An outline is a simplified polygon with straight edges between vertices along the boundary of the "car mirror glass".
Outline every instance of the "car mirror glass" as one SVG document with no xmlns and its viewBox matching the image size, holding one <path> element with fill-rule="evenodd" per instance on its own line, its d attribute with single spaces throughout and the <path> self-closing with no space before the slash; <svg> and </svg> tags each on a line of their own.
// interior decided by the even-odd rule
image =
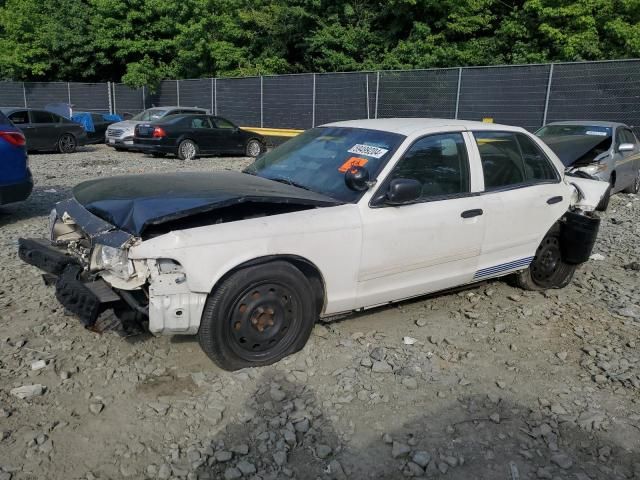
<svg viewBox="0 0 640 480">
<path fill-rule="evenodd" d="M 389 185 L 388 191 L 387 191 L 385 203 L 389 205 L 394 205 L 394 206 L 412 203 L 418 200 L 422 194 L 422 184 L 418 181 L 414 179 L 398 178 L 392 180 Z"/>
</svg>

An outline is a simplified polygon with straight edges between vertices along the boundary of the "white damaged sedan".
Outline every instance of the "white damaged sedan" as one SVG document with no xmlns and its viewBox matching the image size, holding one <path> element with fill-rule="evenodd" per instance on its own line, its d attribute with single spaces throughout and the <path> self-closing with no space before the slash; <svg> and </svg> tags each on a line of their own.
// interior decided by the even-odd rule
<svg viewBox="0 0 640 480">
<path fill-rule="evenodd" d="M 182 173 L 113 177 L 85 182 L 74 188 L 73 197 L 56 205 L 50 217 L 51 239 L 20 239 L 20 258 L 44 271 L 47 282 L 55 285 L 57 299 L 91 328 L 104 310 L 113 308 L 119 317 L 144 319 L 153 334 L 197 334 L 203 350 L 221 367 L 229 370 L 270 364 L 304 347 L 317 318 L 368 308 L 511 274 L 524 289 L 562 288 L 569 283 L 577 266 L 588 260 L 600 225 L 594 210 L 607 189 L 607 183 L 566 175 L 559 159 L 541 140 L 521 128 L 475 122 L 438 119 L 380 119 L 332 123 L 307 131 L 259 158 L 243 172 Z"/>
</svg>

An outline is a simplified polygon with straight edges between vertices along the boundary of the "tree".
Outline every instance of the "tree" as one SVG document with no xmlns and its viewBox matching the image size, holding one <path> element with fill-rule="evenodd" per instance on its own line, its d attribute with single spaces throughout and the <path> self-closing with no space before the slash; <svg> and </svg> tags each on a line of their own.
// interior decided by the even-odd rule
<svg viewBox="0 0 640 480">
<path fill-rule="evenodd" d="M 280 73 L 347 71 L 398 68 L 418 68 L 640 57 L 640 0 L 239 0 L 4 0 L 0 0 L 0 77 L 18 80 L 68 80 L 125 81 L 133 86 L 154 85 L 164 78 L 194 78 L 206 76 L 239 76 Z"/>
</svg>

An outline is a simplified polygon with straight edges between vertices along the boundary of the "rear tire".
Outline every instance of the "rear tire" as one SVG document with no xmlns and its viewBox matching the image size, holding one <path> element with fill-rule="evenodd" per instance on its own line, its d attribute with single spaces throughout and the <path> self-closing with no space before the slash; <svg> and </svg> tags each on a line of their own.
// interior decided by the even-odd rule
<svg viewBox="0 0 640 480">
<path fill-rule="evenodd" d="M 633 182 L 630 186 L 623 190 L 624 193 L 638 194 L 640 191 L 640 169 L 638 169 L 638 170 L 635 177 Z"/>
<path fill-rule="evenodd" d="M 198 333 L 199 342 L 203 350 L 217 365 L 226 370 L 235 370 L 243 368 L 270 365 L 303 348 L 309 338 L 317 316 L 311 285 L 303 273 L 291 264 L 281 261 L 276 261 L 266 264 L 247 267 L 233 273 L 223 281 L 207 299 Z"/>
<path fill-rule="evenodd" d="M 59 138 L 58 143 L 58 148 L 59 152 L 64 154 L 68 154 L 76 152 L 77 148 L 77 142 L 75 138 L 72 134 L 66 133 Z"/>
<path fill-rule="evenodd" d="M 190 140 L 184 140 L 179 144 L 178 151 L 178 158 L 182 160 L 192 160 L 196 158 L 198 154 L 198 146 L 194 141 Z"/>
<path fill-rule="evenodd" d="M 569 284 L 572 279 L 577 266 L 566 263 L 562 259 L 560 245 L 559 229 L 554 229 L 545 236 L 538 248 L 535 256 L 528 269 L 515 273 L 515 282 L 517 286 L 525 290 L 539 291 L 543 290 L 563 288 Z"/>
<path fill-rule="evenodd" d="M 246 152 L 246 156 L 254 158 L 258 157 L 262 152 L 263 147 L 260 141 L 256 139 L 250 139 L 247 143 L 245 150 Z"/>
</svg>

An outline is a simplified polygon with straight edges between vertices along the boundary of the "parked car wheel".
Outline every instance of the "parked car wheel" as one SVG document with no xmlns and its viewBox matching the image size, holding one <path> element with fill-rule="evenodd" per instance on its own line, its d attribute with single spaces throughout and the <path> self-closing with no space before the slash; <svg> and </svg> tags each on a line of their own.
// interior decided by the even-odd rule
<svg viewBox="0 0 640 480">
<path fill-rule="evenodd" d="M 58 149 L 60 153 L 74 153 L 77 148 L 77 143 L 75 137 L 71 134 L 66 133 L 62 135 L 58 141 Z"/>
<path fill-rule="evenodd" d="M 301 349 L 308 340 L 317 316 L 310 283 L 300 270 L 286 262 L 276 261 L 271 263 L 244 268 L 230 275 L 209 297 L 205 306 L 198 334 L 199 342 L 203 350 L 217 365 L 226 370 L 235 370 L 243 368 L 269 365 Z"/>
<path fill-rule="evenodd" d="M 569 284 L 577 267 L 563 261 L 561 253 L 559 230 L 555 229 L 546 235 L 537 249 L 536 254 L 528 269 L 522 271 L 515 274 L 516 284 L 521 288 L 528 290 L 542 290 L 558 288 L 562 288 Z"/>
<path fill-rule="evenodd" d="M 247 142 L 246 149 L 246 155 L 254 158 L 258 156 L 262 153 L 262 145 L 259 141 L 255 139 L 252 139 Z"/>
<path fill-rule="evenodd" d="M 637 172 L 633 182 L 630 186 L 623 190 L 626 193 L 638 194 L 639 191 L 640 193 L 640 168 Z"/>
<path fill-rule="evenodd" d="M 198 149 L 197 145 L 194 141 L 190 140 L 184 140 L 179 144 L 178 151 L 178 157 L 182 160 L 190 160 L 195 159 L 198 153 Z"/>
<path fill-rule="evenodd" d="M 600 201 L 596 207 L 596 210 L 601 212 L 605 212 L 607 209 L 610 202 L 612 186 L 611 182 L 608 188 Z"/>
</svg>

